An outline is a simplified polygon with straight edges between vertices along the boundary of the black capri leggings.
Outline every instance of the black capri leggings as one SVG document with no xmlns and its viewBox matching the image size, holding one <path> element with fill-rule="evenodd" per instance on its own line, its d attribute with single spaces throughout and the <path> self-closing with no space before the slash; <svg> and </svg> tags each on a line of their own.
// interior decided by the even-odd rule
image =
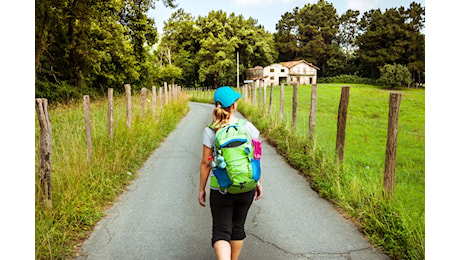
<svg viewBox="0 0 460 260">
<path fill-rule="evenodd" d="M 246 236 L 244 228 L 244 225 L 248 211 L 254 199 L 255 190 L 244 193 L 236 194 L 222 194 L 217 190 L 211 190 L 210 195 L 210 202 L 212 217 L 213 218 L 212 245 L 217 241 L 221 240 L 225 240 L 229 242 L 232 240 L 243 240 Z"/>
</svg>

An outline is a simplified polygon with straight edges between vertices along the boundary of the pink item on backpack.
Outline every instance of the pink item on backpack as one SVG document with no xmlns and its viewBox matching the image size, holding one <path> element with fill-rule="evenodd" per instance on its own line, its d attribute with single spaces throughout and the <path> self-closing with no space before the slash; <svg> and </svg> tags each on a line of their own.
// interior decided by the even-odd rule
<svg viewBox="0 0 460 260">
<path fill-rule="evenodd" d="M 252 141 L 254 148 L 254 159 L 259 160 L 261 158 L 262 152 L 262 146 L 261 141 L 255 138 L 253 138 Z"/>
</svg>

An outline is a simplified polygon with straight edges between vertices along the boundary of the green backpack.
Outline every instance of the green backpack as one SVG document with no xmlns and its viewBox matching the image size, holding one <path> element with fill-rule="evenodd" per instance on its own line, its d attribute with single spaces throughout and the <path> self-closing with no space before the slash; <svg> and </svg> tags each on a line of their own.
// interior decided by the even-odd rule
<svg viewBox="0 0 460 260">
<path fill-rule="evenodd" d="M 250 191 L 255 188 L 260 177 L 260 160 L 254 160 L 254 150 L 252 140 L 245 127 L 246 120 L 240 118 L 235 124 L 228 125 L 218 130 L 215 137 L 215 143 L 211 165 L 216 180 L 211 179 L 211 186 L 219 189 L 223 194 L 227 192 L 232 194 L 236 194 Z"/>
</svg>

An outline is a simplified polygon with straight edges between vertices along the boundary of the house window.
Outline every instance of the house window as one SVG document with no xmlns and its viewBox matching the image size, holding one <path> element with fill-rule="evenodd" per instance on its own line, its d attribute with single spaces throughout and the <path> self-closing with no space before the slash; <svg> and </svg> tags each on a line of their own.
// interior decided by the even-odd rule
<svg viewBox="0 0 460 260">
<path fill-rule="evenodd" d="M 308 73 L 306 72 L 307 70 L 304 66 L 304 74 Z"/>
<path fill-rule="evenodd" d="M 285 71 L 285 69 L 281 69 L 281 73 L 284 73 Z"/>
<path fill-rule="evenodd" d="M 274 76 L 271 76 L 270 79 L 271 80 L 273 81 L 274 80 Z"/>
<path fill-rule="evenodd" d="M 272 73 L 274 73 L 274 68 L 271 68 L 270 71 Z"/>
</svg>

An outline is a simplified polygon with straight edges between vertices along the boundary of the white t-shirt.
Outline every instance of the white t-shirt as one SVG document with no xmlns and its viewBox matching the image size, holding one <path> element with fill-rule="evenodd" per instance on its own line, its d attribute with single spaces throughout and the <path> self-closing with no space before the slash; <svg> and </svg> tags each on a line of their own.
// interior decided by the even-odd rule
<svg viewBox="0 0 460 260">
<path fill-rule="evenodd" d="M 215 131 L 209 128 L 209 127 L 205 127 L 202 139 L 203 144 L 209 148 L 213 149 L 214 148 L 215 136 Z M 259 132 L 259 131 L 251 122 L 247 121 L 245 125 L 245 127 L 252 141 L 252 138 L 258 138 L 260 133 Z"/>
</svg>

